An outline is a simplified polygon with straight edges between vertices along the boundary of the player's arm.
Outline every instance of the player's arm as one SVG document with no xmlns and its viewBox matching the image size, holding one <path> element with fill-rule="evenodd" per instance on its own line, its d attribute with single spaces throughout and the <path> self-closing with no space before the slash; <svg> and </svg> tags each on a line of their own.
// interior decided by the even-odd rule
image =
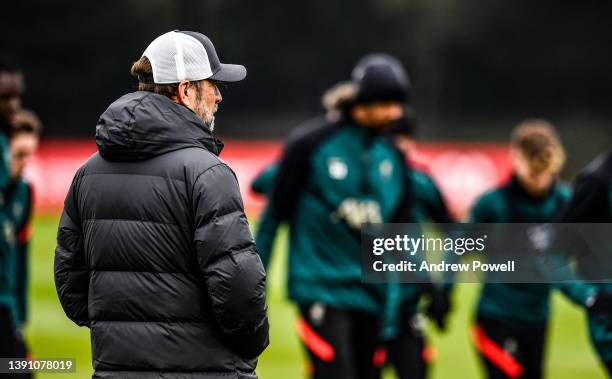
<svg viewBox="0 0 612 379">
<path fill-rule="evenodd" d="M 468 218 L 468 221 L 472 223 L 495 223 L 501 221 L 502 205 L 500 201 L 493 195 L 496 193 L 488 193 L 479 198 L 473 206 Z"/>
<path fill-rule="evenodd" d="M 29 241 L 22 243 L 20 240 L 17 249 L 17 275 L 16 282 L 17 302 L 17 306 L 20 317 L 19 324 L 24 324 L 27 320 L 27 316 L 28 290 L 27 286 L 29 273 L 28 266 L 28 259 Z"/>
<path fill-rule="evenodd" d="M 396 280 L 390 280 L 386 287 L 386 293 L 383 316 L 381 324 L 381 336 L 384 341 L 396 338 L 398 335 L 400 330 L 401 306 L 402 283 L 400 283 Z"/>
<path fill-rule="evenodd" d="M 607 222 L 609 203 L 607 189 L 604 182 L 595 176 L 591 175 L 580 176 L 576 184 L 574 192 L 569 204 L 560 219 L 560 222 L 567 223 L 590 223 Z"/>
<path fill-rule="evenodd" d="M 262 260 L 263 265 L 267 269 L 271 260 L 272 253 L 277 230 L 280 225 L 280 221 L 274 216 L 272 207 L 269 201 L 261 214 L 259 220 L 256 236 L 257 249 Z M 278 165 L 274 163 L 266 167 L 252 182 L 251 187 L 253 191 L 262 195 L 270 195 L 273 188 L 278 169 Z"/>
<path fill-rule="evenodd" d="M 272 213 L 277 220 L 282 221 L 288 221 L 292 216 L 302 191 L 305 186 L 309 169 L 309 160 L 310 152 L 312 147 L 305 138 L 293 138 L 288 141 L 283 152 L 270 196 L 269 201 L 272 208 Z"/>
<path fill-rule="evenodd" d="M 261 195 L 268 196 L 272 190 L 274 185 L 274 181 L 278 171 L 278 165 L 274 163 L 266 167 L 263 171 L 258 174 L 251 184 L 252 191 Z"/>
<path fill-rule="evenodd" d="M 559 290 L 569 299 L 575 304 L 584 307 L 588 307 L 590 303 L 598 293 L 598 289 L 594 286 L 580 281 L 575 282 L 559 283 L 554 284 L 554 287 Z"/>
<path fill-rule="evenodd" d="M 10 161 L 10 151 L 9 142 L 7 137 L 5 133 L 0 132 L 2 134 L 0 137 L 0 192 L 4 193 L 7 189 L 9 185 L 10 181 L 11 166 Z"/>
<path fill-rule="evenodd" d="M 32 207 L 33 195 L 29 185 L 25 200 L 26 206 L 26 217 L 23 224 L 17 232 L 17 241 L 18 259 L 17 263 L 18 267 L 17 274 L 17 296 L 18 308 L 21 319 L 20 321 L 23 325 L 27 320 L 28 310 L 28 288 L 29 266 L 28 262 L 29 256 L 29 248 L 31 233 L 31 225 Z"/>
<path fill-rule="evenodd" d="M 455 275 L 449 271 L 443 274 L 443 283 L 423 288 L 424 293 L 429 297 L 429 304 L 426 310 L 426 314 L 435 321 L 440 331 L 446 328 L 447 319 L 452 307 L 451 298 L 451 294 L 454 287 Z M 429 176 L 425 176 L 423 183 L 424 189 L 422 192 L 424 196 L 423 200 L 428 217 L 435 223 L 451 223 L 453 222 L 445 202 L 437 186 Z M 453 263 L 459 260 L 459 256 L 450 251 L 445 253 L 447 254 L 446 260 Z"/>
<path fill-rule="evenodd" d="M 64 203 L 64 208 L 59 225 L 57 239 L 57 246 L 55 250 L 54 269 L 54 275 L 56 288 L 60 302 L 67 316 L 79 326 L 89 326 L 88 305 L 89 274 L 85 259 L 83 235 L 75 203 L 75 183 L 78 182 L 74 179 Z"/>
<path fill-rule="evenodd" d="M 548 260 L 553 260 L 555 268 L 554 275 L 558 281 L 551 283 L 553 287 L 560 291 L 571 301 L 577 305 L 585 308 L 590 312 L 609 312 L 612 308 L 612 294 L 601 290 L 596 285 L 581 280 L 578 276 L 568 260 L 566 255 L 562 254 L 548 256 Z"/>
<path fill-rule="evenodd" d="M 425 200 L 426 202 L 426 208 L 428 212 L 428 216 L 436 223 L 449 223 L 454 222 L 449 212 L 441 193 L 436 185 L 431 178 L 427 177 L 426 183 L 427 187 L 426 193 L 427 195 Z"/>
<path fill-rule="evenodd" d="M 271 260 L 274 243 L 278 229 L 280 225 L 280 221 L 275 217 L 272 211 L 272 207 L 268 204 L 262 213 L 259 219 L 259 223 L 256 236 L 257 249 L 260 255 L 263 264 L 266 269 L 268 268 Z"/>
<path fill-rule="evenodd" d="M 272 175 L 270 179 L 271 188 L 268 192 L 268 205 L 262 216 L 257 237 L 258 248 L 265 264 L 270 264 L 273 244 L 277 230 L 282 222 L 290 221 L 303 190 L 306 186 L 310 168 L 310 154 L 327 135 L 334 132 L 335 128 L 326 127 L 327 124 L 319 125 L 320 120 L 315 120 L 313 124 L 306 124 L 296 130 L 289 138 L 285 145 L 282 156 L 278 164 L 272 167 L 268 173 Z"/>
<path fill-rule="evenodd" d="M 257 357 L 269 343 L 269 329 L 265 296 L 265 272 L 252 237 L 244 211 L 237 181 L 232 171 L 225 164 L 219 164 L 201 173 L 193 184 L 193 209 L 195 209 L 195 228 L 194 239 L 199 267 L 203 274 L 213 310 L 216 320 L 230 345 L 243 356 L 249 358 Z"/>
<path fill-rule="evenodd" d="M 608 217 L 609 201 L 606 185 L 601 179 L 593 175 L 582 175 L 576 183 L 574 192 L 569 204 L 560 218 L 560 222 L 567 223 L 589 223 L 606 222 Z M 605 293 L 601 293 L 597 287 L 591 284 L 580 281 L 573 270 L 568 267 L 566 276 L 574 280 L 564 283 L 556 284 L 555 287 L 562 291 L 570 300 L 576 304 L 597 312 L 601 308 L 609 309 L 612 308 L 612 295 Z M 560 244 L 570 246 L 578 246 L 579 240 L 575 240 L 574 244 L 566 241 Z M 571 236 L 566 234 L 563 238 L 571 238 Z M 569 253 L 577 254 L 574 251 Z"/>
</svg>

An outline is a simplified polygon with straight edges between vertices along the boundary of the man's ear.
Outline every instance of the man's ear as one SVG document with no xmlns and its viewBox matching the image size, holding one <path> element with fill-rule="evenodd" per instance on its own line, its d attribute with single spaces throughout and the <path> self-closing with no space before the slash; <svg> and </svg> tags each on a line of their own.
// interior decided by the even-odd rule
<svg viewBox="0 0 612 379">
<path fill-rule="evenodd" d="M 177 92 L 176 94 L 178 103 L 185 106 L 189 107 L 190 104 L 191 106 L 191 97 L 189 81 L 181 81 L 178 86 L 177 88 Z"/>
</svg>

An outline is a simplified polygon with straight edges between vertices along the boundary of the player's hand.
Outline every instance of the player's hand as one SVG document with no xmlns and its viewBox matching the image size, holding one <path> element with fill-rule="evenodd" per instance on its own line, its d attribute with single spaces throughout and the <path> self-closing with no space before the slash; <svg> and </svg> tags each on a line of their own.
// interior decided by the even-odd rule
<svg viewBox="0 0 612 379">
<path fill-rule="evenodd" d="M 591 299 L 587 300 L 587 308 L 589 312 L 594 313 L 612 313 L 612 292 L 605 291 L 601 291 Z"/>
<path fill-rule="evenodd" d="M 436 325 L 439 330 L 444 331 L 446 328 L 446 321 L 448 314 L 451 310 L 450 291 L 446 289 L 435 288 L 432 286 L 425 286 L 426 293 L 429 298 L 429 303 L 426 308 L 425 313 Z"/>
</svg>

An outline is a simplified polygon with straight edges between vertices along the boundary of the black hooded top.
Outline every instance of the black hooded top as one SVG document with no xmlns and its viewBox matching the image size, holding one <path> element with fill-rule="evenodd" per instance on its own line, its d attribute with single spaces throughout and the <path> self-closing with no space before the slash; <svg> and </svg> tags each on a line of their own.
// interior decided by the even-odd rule
<svg viewBox="0 0 612 379">
<path fill-rule="evenodd" d="M 217 155 L 221 146 L 193 112 L 163 96 L 148 92 L 135 92 L 119 98 L 101 116 L 96 129 L 96 139 L 99 151 L 78 170 L 66 198 L 58 232 L 58 243 L 55 253 L 55 281 L 60 301 L 66 313 L 74 322 L 91 328 L 91 336 L 94 377 L 201 378 L 255 378 L 256 359 L 268 344 L 268 324 L 265 300 L 265 273 L 251 235 L 234 173 Z"/>
</svg>

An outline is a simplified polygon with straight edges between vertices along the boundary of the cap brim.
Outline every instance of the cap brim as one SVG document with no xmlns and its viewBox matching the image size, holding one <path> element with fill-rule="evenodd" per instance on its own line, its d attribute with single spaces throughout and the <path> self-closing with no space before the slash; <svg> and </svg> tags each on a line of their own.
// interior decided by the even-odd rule
<svg viewBox="0 0 612 379">
<path fill-rule="evenodd" d="M 242 80 L 246 77 L 247 73 L 246 69 L 243 65 L 229 64 L 222 64 L 220 69 L 208 79 L 225 82 L 237 82 Z"/>
</svg>

